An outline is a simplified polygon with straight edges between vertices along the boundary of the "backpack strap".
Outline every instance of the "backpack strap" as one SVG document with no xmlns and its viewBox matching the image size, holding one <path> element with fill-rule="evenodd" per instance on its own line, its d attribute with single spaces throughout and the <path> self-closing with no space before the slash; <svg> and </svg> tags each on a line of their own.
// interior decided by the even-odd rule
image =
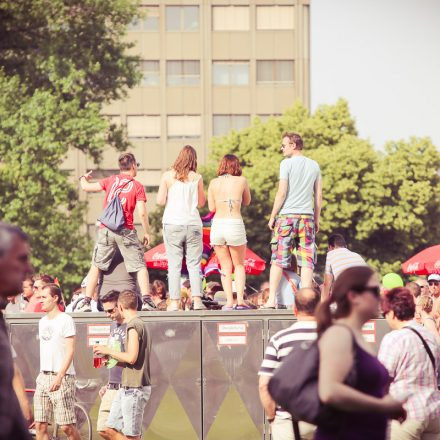
<svg viewBox="0 0 440 440">
<path fill-rule="evenodd" d="M 435 360 L 434 356 L 429 346 L 425 340 L 419 332 L 413 328 L 409 326 L 404 327 L 414 332 L 420 339 L 423 344 L 426 351 L 430 359 L 434 369 L 434 371 L 436 371 Z"/>
<path fill-rule="evenodd" d="M 129 183 L 133 181 L 133 179 L 130 179 L 121 186 L 116 189 L 114 195 L 114 197 L 118 196 L 122 191 L 123 188 Z"/>
</svg>

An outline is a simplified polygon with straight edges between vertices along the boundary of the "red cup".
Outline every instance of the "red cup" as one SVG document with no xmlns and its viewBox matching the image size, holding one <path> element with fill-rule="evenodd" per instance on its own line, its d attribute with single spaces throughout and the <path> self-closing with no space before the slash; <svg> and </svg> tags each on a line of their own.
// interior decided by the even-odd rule
<svg viewBox="0 0 440 440">
<path fill-rule="evenodd" d="M 103 357 L 93 356 L 93 367 L 96 368 L 100 368 L 104 366 L 105 364 L 105 358 Z"/>
</svg>

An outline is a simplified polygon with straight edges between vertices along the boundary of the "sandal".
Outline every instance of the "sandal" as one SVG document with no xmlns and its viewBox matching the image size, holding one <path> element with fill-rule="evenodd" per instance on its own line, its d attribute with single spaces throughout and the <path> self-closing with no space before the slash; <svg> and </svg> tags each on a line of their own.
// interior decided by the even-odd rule
<svg viewBox="0 0 440 440">
<path fill-rule="evenodd" d="M 240 304 L 235 307 L 235 310 L 250 310 L 253 309 L 249 306 L 245 304 Z"/>
</svg>

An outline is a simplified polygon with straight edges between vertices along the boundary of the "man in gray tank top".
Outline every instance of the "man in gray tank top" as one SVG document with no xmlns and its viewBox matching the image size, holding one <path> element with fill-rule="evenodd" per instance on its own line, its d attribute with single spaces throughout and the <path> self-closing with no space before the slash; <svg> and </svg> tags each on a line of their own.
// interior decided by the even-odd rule
<svg viewBox="0 0 440 440">
<path fill-rule="evenodd" d="M 322 183 L 319 165 L 313 160 L 302 155 L 303 143 L 301 135 L 290 132 L 283 133 L 281 149 L 285 158 L 280 165 L 280 180 L 268 226 L 273 231 L 271 243 L 271 250 L 270 291 L 268 301 L 261 308 L 275 308 L 275 297 L 277 288 L 282 276 L 283 270 L 290 267 L 292 254 L 295 253 L 298 265 L 301 269 L 301 287 L 312 287 L 312 280 L 315 257 L 315 235 L 319 229 L 319 223 L 322 200 Z"/>
</svg>

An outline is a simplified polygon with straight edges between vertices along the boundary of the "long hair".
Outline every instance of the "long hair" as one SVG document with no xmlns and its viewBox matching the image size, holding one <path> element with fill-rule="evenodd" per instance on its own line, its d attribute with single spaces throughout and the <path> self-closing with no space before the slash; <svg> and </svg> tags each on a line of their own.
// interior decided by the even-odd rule
<svg viewBox="0 0 440 440">
<path fill-rule="evenodd" d="M 230 154 L 226 154 L 222 159 L 220 163 L 218 168 L 217 175 L 220 176 L 227 174 L 234 176 L 241 176 L 242 172 L 239 160 L 236 155 Z"/>
<path fill-rule="evenodd" d="M 317 322 L 317 326 L 318 334 L 321 335 L 326 329 L 332 325 L 334 319 L 338 319 L 343 318 L 349 315 L 351 311 L 351 304 L 348 298 L 349 291 L 362 292 L 370 279 L 374 274 L 374 270 L 367 266 L 357 266 L 348 268 L 341 273 L 335 281 L 331 297 L 322 302 L 317 308 L 315 315 Z M 336 312 L 332 315 L 330 305 L 336 303 Z"/>
<path fill-rule="evenodd" d="M 186 180 L 190 171 L 197 172 L 197 154 L 195 149 L 191 145 L 187 145 L 182 148 L 172 167 L 175 172 L 175 176 L 176 180 L 182 181 L 182 182 Z"/>
</svg>

